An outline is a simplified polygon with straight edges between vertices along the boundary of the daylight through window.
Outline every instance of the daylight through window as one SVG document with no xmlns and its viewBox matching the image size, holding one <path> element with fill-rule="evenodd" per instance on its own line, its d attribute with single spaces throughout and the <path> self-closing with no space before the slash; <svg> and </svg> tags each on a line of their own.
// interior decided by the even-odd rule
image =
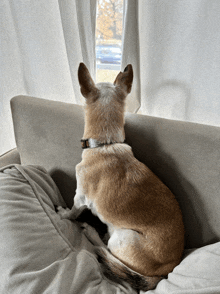
<svg viewBox="0 0 220 294">
<path fill-rule="evenodd" d="M 122 54 L 121 49 L 122 42 L 123 6 L 123 0 L 97 0 L 97 9 L 96 32 L 96 82 L 113 82 L 120 68 Z"/>
</svg>

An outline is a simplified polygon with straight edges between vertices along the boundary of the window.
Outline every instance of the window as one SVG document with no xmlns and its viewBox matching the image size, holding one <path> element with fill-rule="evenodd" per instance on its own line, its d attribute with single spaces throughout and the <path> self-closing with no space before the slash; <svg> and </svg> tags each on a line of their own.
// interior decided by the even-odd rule
<svg viewBox="0 0 220 294">
<path fill-rule="evenodd" d="M 122 40 L 122 36 L 123 0 L 97 0 L 97 9 L 96 32 L 96 82 L 113 82 L 116 76 L 120 69 L 122 54 L 121 50 Z"/>
</svg>

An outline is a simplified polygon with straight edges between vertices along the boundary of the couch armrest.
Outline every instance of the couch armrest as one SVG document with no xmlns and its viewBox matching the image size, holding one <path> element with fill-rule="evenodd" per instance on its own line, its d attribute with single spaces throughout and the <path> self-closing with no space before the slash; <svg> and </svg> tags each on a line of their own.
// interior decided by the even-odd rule
<svg viewBox="0 0 220 294">
<path fill-rule="evenodd" d="M 15 149 L 10 150 L 7 152 L 1 155 L 0 156 L 0 168 L 1 168 L 7 165 L 14 164 L 19 164 L 21 163 L 20 158 L 19 152 L 18 152 L 17 148 L 13 148 Z"/>
</svg>

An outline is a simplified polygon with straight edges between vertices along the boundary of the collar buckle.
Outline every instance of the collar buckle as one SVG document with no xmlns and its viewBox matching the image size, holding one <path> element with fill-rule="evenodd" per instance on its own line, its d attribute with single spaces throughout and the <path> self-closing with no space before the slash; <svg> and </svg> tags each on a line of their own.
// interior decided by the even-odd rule
<svg viewBox="0 0 220 294">
<path fill-rule="evenodd" d="M 81 145 L 82 149 L 85 149 L 90 147 L 89 140 L 87 139 L 81 139 Z"/>
</svg>

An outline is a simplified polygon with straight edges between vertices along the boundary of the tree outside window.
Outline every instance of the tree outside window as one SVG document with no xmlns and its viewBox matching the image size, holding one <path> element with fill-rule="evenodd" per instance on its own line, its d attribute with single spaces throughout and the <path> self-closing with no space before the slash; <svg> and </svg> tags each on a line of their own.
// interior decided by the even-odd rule
<svg viewBox="0 0 220 294">
<path fill-rule="evenodd" d="M 123 0 L 97 0 L 97 11 L 96 34 L 96 59 L 97 63 L 96 78 L 97 82 L 105 82 L 103 81 L 113 82 L 116 75 L 120 69 L 121 59 L 121 48 L 123 16 Z"/>
</svg>

